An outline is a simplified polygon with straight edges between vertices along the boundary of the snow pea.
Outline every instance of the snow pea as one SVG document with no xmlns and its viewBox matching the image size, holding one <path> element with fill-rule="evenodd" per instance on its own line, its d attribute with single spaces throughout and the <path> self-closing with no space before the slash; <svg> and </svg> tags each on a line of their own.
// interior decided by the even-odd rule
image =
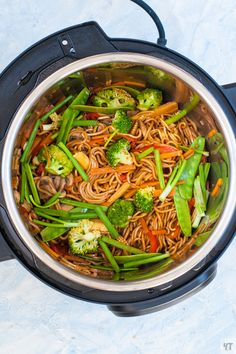
<svg viewBox="0 0 236 354">
<path fill-rule="evenodd" d="M 195 152 L 194 155 L 187 159 L 187 161 L 184 170 L 181 175 L 180 180 L 184 180 L 185 184 L 179 185 L 179 190 L 180 196 L 184 199 L 189 200 L 192 198 L 193 186 L 195 177 L 202 157 L 202 153 L 199 153 Z M 191 148 L 196 149 L 200 151 L 204 151 L 205 142 L 205 138 L 200 136 L 195 139 L 191 145 Z"/>
<path fill-rule="evenodd" d="M 178 186 L 177 188 L 176 186 L 176 191 L 174 197 L 174 202 L 176 210 L 178 220 L 180 227 L 182 231 L 185 236 L 191 236 L 192 232 L 192 228 L 191 221 L 190 211 L 189 207 L 188 202 L 186 199 L 182 198 L 179 192 L 179 188 L 181 186 Z"/>
</svg>

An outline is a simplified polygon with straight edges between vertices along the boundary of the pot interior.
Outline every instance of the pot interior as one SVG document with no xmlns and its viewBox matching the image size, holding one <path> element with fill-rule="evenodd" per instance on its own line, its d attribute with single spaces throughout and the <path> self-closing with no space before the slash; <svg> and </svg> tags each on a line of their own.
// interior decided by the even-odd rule
<svg viewBox="0 0 236 354">
<path fill-rule="evenodd" d="M 209 152 L 209 156 L 204 159 L 211 163 L 210 171 L 207 184 L 209 192 L 207 208 L 198 228 L 193 230 L 193 236 L 185 240 L 181 246 L 179 242 L 176 251 L 172 254 L 174 262 L 153 279 L 154 284 L 158 284 L 158 279 L 164 279 L 165 275 L 177 270 L 189 261 L 195 257 L 195 265 L 203 258 L 200 254 L 202 248 L 207 248 L 214 236 L 210 235 L 206 242 L 199 246 L 195 244 L 198 235 L 210 231 L 211 235 L 220 221 L 227 197 L 229 185 L 230 165 L 228 151 L 228 146 L 226 142 L 224 126 L 217 113 L 217 109 L 213 109 L 215 102 L 209 103 L 211 99 L 205 99 L 204 90 L 201 86 L 195 87 L 193 79 L 187 74 L 188 80 L 183 80 L 180 71 L 173 69 L 164 71 L 162 66 L 139 63 L 134 60 L 124 61 L 123 59 L 119 61 L 107 61 L 94 65 L 88 65 L 79 70 L 70 71 L 67 75 L 63 74 L 63 78 L 43 88 L 44 83 L 40 84 L 41 93 L 37 95 L 23 116 L 18 114 L 18 126 L 22 127 L 26 120 L 35 115 L 42 106 L 49 103 L 53 105 L 69 95 L 75 95 L 85 86 L 96 92 L 101 87 L 113 85 L 126 85 L 142 91 L 145 87 L 154 88 L 162 91 L 164 103 L 171 101 L 177 102 L 179 109 L 183 108 L 184 104 L 189 101 L 193 93 L 197 93 L 201 99 L 198 105 L 188 115 L 188 119 L 194 123 L 200 135 L 206 137 L 206 145 L 205 150 Z M 22 137 L 19 131 L 15 135 L 14 150 L 12 164 L 13 168 L 12 179 L 14 187 L 17 165 L 19 161 L 19 155 L 17 155 Z M 104 283 L 118 284 L 111 279 L 107 280 L 94 279 L 93 287 L 99 288 L 99 281 L 104 288 Z M 129 289 L 130 285 L 125 281 L 117 285 L 111 286 L 113 290 Z M 73 276 L 79 282 L 86 284 L 88 277 L 77 272 Z M 220 178 L 224 182 L 216 196 L 210 195 Z M 140 274 L 147 272 L 152 268 L 158 267 L 157 263 L 141 270 Z M 22 209 L 18 203 L 17 208 L 22 221 L 27 224 L 26 219 L 22 218 Z M 211 138 L 207 137 L 214 129 L 218 133 Z M 145 276 L 139 281 L 133 283 L 137 284 L 144 282 Z M 15 190 L 15 201 L 20 197 Z M 68 262 L 62 262 L 62 267 L 66 267 Z M 70 272 L 74 272 L 77 267 L 71 267 Z M 167 235 L 167 243 L 172 241 Z M 58 261 L 53 260 L 55 268 Z M 210 244 L 207 253 L 212 248 Z M 63 268 L 57 269 L 60 273 Z M 137 246 L 134 241 L 133 246 Z M 44 259 L 48 259 L 46 255 Z"/>
</svg>

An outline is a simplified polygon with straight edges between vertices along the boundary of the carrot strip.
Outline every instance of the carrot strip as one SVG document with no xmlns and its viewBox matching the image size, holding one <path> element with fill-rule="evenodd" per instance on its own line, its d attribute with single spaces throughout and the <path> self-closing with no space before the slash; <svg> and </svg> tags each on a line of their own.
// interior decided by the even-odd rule
<svg viewBox="0 0 236 354">
<path fill-rule="evenodd" d="M 154 189 L 153 195 L 154 197 L 158 197 L 162 194 L 163 190 L 161 189 L 156 189 L 155 191 Z M 168 197 L 173 197 L 175 193 L 175 188 L 171 189 L 173 190 L 168 194 Z"/>
<path fill-rule="evenodd" d="M 108 199 L 106 203 L 108 203 L 108 205 L 109 205 L 113 204 L 116 200 L 123 196 L 128 189 L 130 188 L 130 184 L 129 182 L 125 182 L 119 189 L 117 189 L 115 193 Z"/>
<path fill-rule="evenodd" d="M 216 197 L 218 195 L 220 188 L 223 184 L 223 179 L 221 178 L 220 177 L 217 181 L 215 186 L 211 193 L 212 198 L 213 197 Z"/>
<path fill-rule="evenodd" d="M 173 157 L 180 156 L 182 155 L 182 151 L 180 150 L 176 151 L 167 153 L 164 153 L 160 154 L 161 160 L 168 159 Z"/>
<path fill-rule="evenodd" d="M 217 131 L 214 129 L 213 129 L 208 133 L 207 137 L 210 138 L 212 138 L 216 133 L 217 135 Z"/>
<path fill-rule="evenodd" d="M 195 152 L 193 148 L 191 148 L 183 154 L 183 158 L 186 159 L 187 159 L 194 155 L 194 151 Z"/>
<path fill-rule="evenodd" d="M 109 166 L 100 168 L 92 168 L 90 172 L 90 174 L 91 176 L 96 175 L 98 175 L 110 173 L 116 173 L 114 172 L 120 173 L 124 173 L 129 172 L 135 169 L 137 167 L 134 165 L 123 165 L 121 166 L 116 167 L 118 168 L 113 168 Z"/>
</svg>

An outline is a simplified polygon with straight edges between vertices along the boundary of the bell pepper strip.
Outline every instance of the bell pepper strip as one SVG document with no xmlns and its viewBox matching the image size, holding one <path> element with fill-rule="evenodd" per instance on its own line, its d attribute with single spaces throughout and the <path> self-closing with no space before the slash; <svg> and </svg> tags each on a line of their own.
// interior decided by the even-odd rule
<svg viewBox="0 0 236 354">
<path fill-rule="evenodd" d="M 146 234 L 148 236 L 150 243 L 150 247 L 149 252 L 152 253 L 156 252 L 158 246 L 158 242 L 157 237 L 153 234 L 151 230 L 149 230 L 145 220 L 142 216 L 140 219 L 139 218 L 144 234 Z"/>
<path fill-rule="evenodd" d="M 184 117 L 197 106 L 200 100 L 200 97 L 196 94 L 194 94 L 194 95 L 190 97 L 190 101 L 184 105 L 183 109 L 178 112 L 167 119 L 165 121 L 166 124 L 169 125 L 176 122 L 182 118 Z"/>
<path fill-rule="evenodd" d="M 188 201 L 182 198 L 178 191 L 179 185 L 177 188 L 176 186 L 176 191 L 174 197 L 174 202 L 176 210 L 178 221 L 179 224 L 182 231 L 185 236 L 191 236 L 192 232 L 192 226 L 191 221 L 190 210 L 188 205 Z"/>
<path fill-rule="evenodd" d="M 89 120 L 94 120 L 99 118 L 100 116 L 101 115 L 95 112 L 87 112 L 84 114 L 86 119 Z"/>
<path fill-rule="evenodd" d="M 179 186 L 179 192 L 182 198 L 189 200 L 192 198 L 193 186 L 196 174 L 198 170 L 202 155 L 203 154 L 195 152 L 193 156 L 192 156 L 186 160 L 186 165 L 180 177 L 180 179 L 185 181 L 184 185 Z M 200 151 L 204 151 L 205 142 L 205 138 L 200 136 L 195 139 L 191 145 L 191 148 L 196 149 Z"/>
<path fill-rule="evenodd" d="M 160 155 L 160 151 L 156 149 L 154 150 L 154 154 L 156 169 L 156 173 L 158 180 L 159 180 L 161 189 L 163 189 L 165 188 L 165 184 L 163 171 L 161 159 Z"/>
<path fill-rule="evenodd" d="M 126 182 L 127 180 L 127 173 L 124 173 L 120 175 L 119 178 L 121 182 Z"/>
<path fill-rule="evenodd" d="M 165 188 L 161 194 L 159 198 L 162 202 L 163 202 L 173 189 L 181 177 L 186 165 L 187 161 L 188 160 L 182 160 L 184 161 L 180 161 L 174 169 L 171 175 Z"/>
<path fill-rule="evenodd" d="M 39 119 L 36 122 L 30 136 L 24 151 L 21 157 L 20 161 L 23 163 L 25 162 L 28 157 L 28 155 L 35 139 L 40 124 L 46 120 L 51 114 L 55 112 L 73 98 L 73 96 L 68 96 L 67 98 L 62 101 L 54 107 L 48 112 Z"/>
</svg>

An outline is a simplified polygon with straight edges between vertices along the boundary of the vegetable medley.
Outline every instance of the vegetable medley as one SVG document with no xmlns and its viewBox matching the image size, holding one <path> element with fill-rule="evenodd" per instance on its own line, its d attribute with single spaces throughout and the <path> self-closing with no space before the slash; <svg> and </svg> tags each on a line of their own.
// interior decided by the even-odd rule
<svg viewBox="0 0 236 354">
<path fill-rule="evenodd" d="M 203 244 L 209 236 L 210 232 L 222 209 L 224 198 L 224 191 L 227 186 L 227 169 L 221 135 L 214 129 L 206 136 L 201 136 L 189 113 L 199 105 L 199 95 L 192 93 L 188 102 L 181 107 L 175 101 L 164 101 L 165 96 L 161 90 L 132 82 L 113 82 L 104 87 L 85 87 L 75 96 L 61 97 L 58 102 L 50 102 L 44 97 L 25 122 L 21 130 L 13 158 L 13 187 L 19 210 L 27 226 L 39 243 L 51 256 L 76 271 L 98 278 L 118 280 L 140 280 L 159 274 L 183 259 Z M 210 163 L 208 146 L 213 146 L 222 156 L 221 164 Z M 216 177 L 212 184 L 209 183 L 209 174 L 212 169 Z M 224 179 L 220 178 L 219 168 L 226 170 Z M 215 198 L 219 198 L 218 209 L 213 208 Z M 155 75 L 161 76 L 161 71 L 153 68 Z"/>
</svg>

